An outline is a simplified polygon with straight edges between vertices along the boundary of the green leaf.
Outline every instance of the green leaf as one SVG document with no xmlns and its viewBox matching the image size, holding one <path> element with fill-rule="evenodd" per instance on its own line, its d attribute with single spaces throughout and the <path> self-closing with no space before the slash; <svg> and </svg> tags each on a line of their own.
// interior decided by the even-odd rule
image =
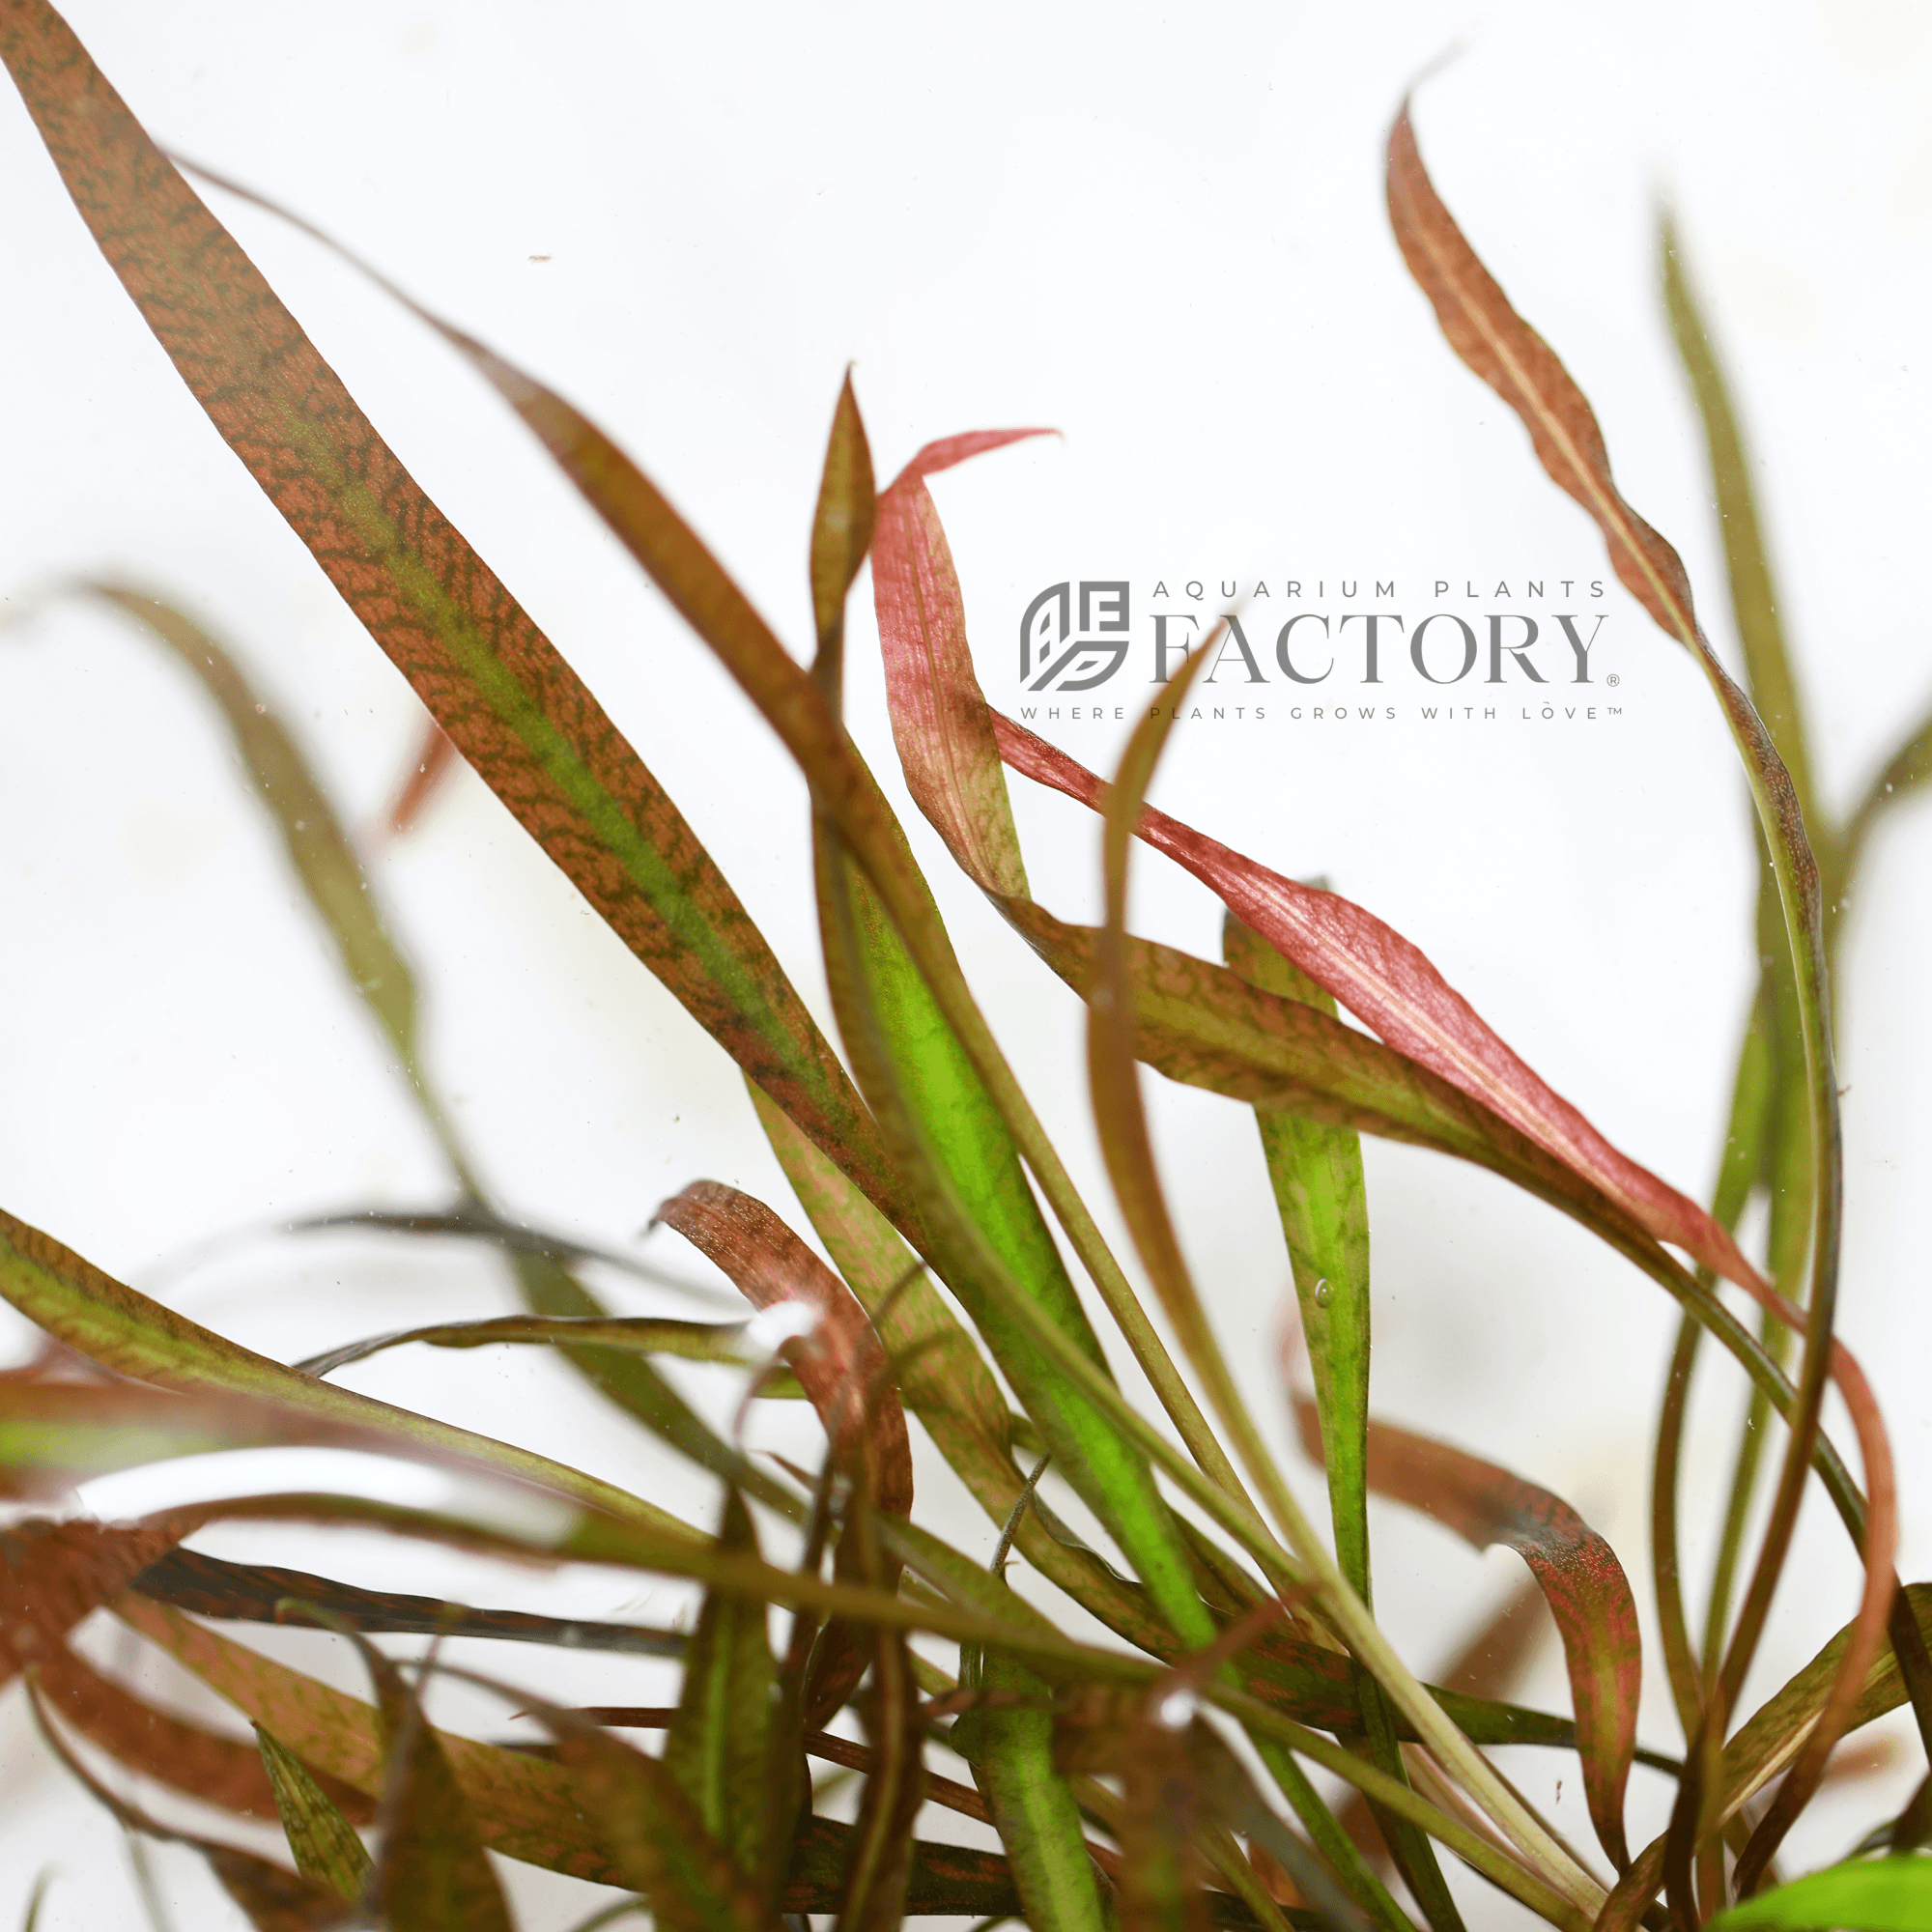
<svg viewBox="0 0 1932 1932">
<path fill-rule="evenodd" d="M 769 1648 L 766 1605 L 746 1597 L 707 1592 L 686 1656 L 679 1705 L 667 1741 L 664 1762 L 694 1805 L 705 1829 L 748 1875 L 755 1870 L 764 1817 L 763 1782 L 769 1761 L 778 1672 Z M 734 1490 L 727 1492 L 719 1548 L 756 1553 L 755 1533 L 748 1511 Z"/>
<path fill-rule="evenodd" d="M 1339 1567 L 1365 1604 L 1372 1602 L 1365 1480 L 1370 1364 L 1369 1224 L 1358 1132 L 1298 1118 L 1281 1109 L 1261 1108 L 1256 1119 L 1289 1253 L 1317 1394 Z M 1335 1015 L 1334 999 L 1230 913 L 1223 923 L 1223 952 L 1230 970 L 1271 994 Z"/>
<path fill-rule="evenodd" d="M 1921 1932 L 1932 1919 L 1932 1859 L 1907 1856 L 1843 1864 L 1816 1873 L 1735 1906 L 1711 1922 L 1710 1932 Z"/>
<path fill-rule="evenodd" d="M 183 611 L 131 586 L 97 580 L 76 586 L 144 626 L 197 678 L 222 714 L 244 770 L 275 823 L 292 869 L 331 934 L 347 978 L 379 1021 L 439 1131 L 443 1125 L 428 1097 L 417 1058 L 417 993 L 411 969 L 384 920 L 355 850 L 294 737 L 249 685 L 229 654 Z"/>
<path fill-rule="evenodd" d="M 315 1380 L 226 1339 L 114 1280 L 55 1240 L 0 1210 L 0 1294 L 48 1333 L 121 1375 L 191 1395 L 255 1397 L 291 1421 L 305 1419 L 319 1429 L 355 1432 L 367 1446 L 387 1445 L 397 1454 L 452 1458 L 550 1490 L 666 1535 L 698 1542 L 688 1526 L 639 1497 L 541 1456 Z M 14 1407 L 32 1393 L 45 1399 L 57 1389 L 10 1392 Z"/>
<path fill-rule="evenodd" d="M 1258 1128 L 1287 1247 L 1315 1383 L 1338 1569 L 1367 1607 L 1373 1605 L 1366 1471 L 1371 1345 L 1369 1220 L 1359 1133 L 1275 1109 L 1256 1108 Z M 1273 995 L 1337 1017 L 1334 998 L 1230 912 L 1223 923 L 1223 959 L 1240 978 Z M 1402 1873 L 1432 1922 L 1454 1923 L 1457 1917 L 1427 1837 L 1406 1822 L 1382 1811 L 1376 1821 Z M 1368 1673 L 1357 1670 L 1357 1695 L 1373 1760 L 1387 1776 L 1406 1783 L 1395 1714 Z"/>
<path fill-rule="evenodd" d="M 836 837 L 820 826 L 817 850 L 822 932 L 839 1028 L 875 1109 L 890 1109 L 900 1165 L 918 1188 L 930 1238 L 944 1242 L 956 1215 L 967 1224 L 966 1250 L 942 1255 L 941 1272 L 1055 1455 L 1056 1465 L 1107 1525 L 1166 1618 L 1190 1641 L 1208 1641 L 1213 1630 L 1192 1583 L 1186 1553 L 1146 1463 L 1088 1399 L 1050 1369 L 1037 1347 L 1008 1312 L 969 1247 L 982 1242 L 997 1273 L 1017 1286 L 1099 1372 L 1106 1373 L 1101 1350 L 1032 1192 L 1012 1135 L 884 906 Z"/>
<path fill-rule="evenodd" d="M 897 1205 L 873 1128 L 843 1071 L 755 926 L 683 818 L 576 673 L 404 469 L 240 247 L 151 141 L 62 19 L 42 0 L 20 0 L 0 20 L 0 48 L 52 157 L 106 258 L 207 413 L 467 759 L 623 940 L 724 1047 L 882 1205 Z"/>
<path fill-rule="evenodd" d="M 1788 770 L 1803 815 L 1820 848 L 1821 863 L 1829 863 L 1830 846 L 1811 788 L 1803 712 L 1778 612 L 1778 605 L 1751 483 L 1752 467 L 1729 394 L 1729 386 L 1681 259 L 1681 242 L 1667 213 L 1660 222 L 1659 250 L 1665 307 L 1704 431 L 1733 611 L 1753 703 Z"/>
<path fill-rule="evenodd" d="M 962 1659 L 962 1690 L 987 1692 L 988 1704 L 972 1713 L 969 1730 L 954 1732 L 954 1747 L 968 1755 L 975 1781 L 990 1809 L 1029 1924 L 1043 1932 L 1099 1932 L 1106 1922 L 1088 1852 L 1081 1814 L 1067 1779 L 1054 1763 L 1054 1718 L 1049 1685 L 1018 1660 L 996 1650 Z"/>
<path fill-rule="evenodd" d="M 253 1726 L 278 1811 L 298 1873 L 313 1883 L 327 1886 L 346 1900 L 359 1899 L 373 1867 L 365 1846 L 342 1812 L 299 1760 L 263 1725 Z"/>
</svg>

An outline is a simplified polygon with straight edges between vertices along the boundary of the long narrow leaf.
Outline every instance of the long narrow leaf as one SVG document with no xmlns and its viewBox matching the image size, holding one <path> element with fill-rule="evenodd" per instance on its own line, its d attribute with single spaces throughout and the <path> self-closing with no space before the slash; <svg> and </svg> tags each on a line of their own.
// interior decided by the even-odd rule
<svg viewBox="0 0 1932 1932">
<path fill-rule="evenodd" d="M 682 817 L 580 680 L 483 562 L 412 480 L 240 248 L 147 136 L 59 15 L 42 0 L 10 0 L 0 12 L 0 49 L 83 218 L 198 401 L 467 759 L 624 940 L 748 1072 L 883 1205 L 897 1205 L 873 1131 L 843 1072 L 753 923 Z"/>
<path fill-rule="evenodd" d="M 122 1619 L 171 1655 L 253 1721 L 265 1725 L 313 1771 L 325 1771 L 376 1800 L 384 1793 L 384 1757 L 376 1708 L 206 1629 L 178 1612 L 128 1595 L 114 1606 Z M 545 1760 L 445 1735 L 440 1745 L 474 1814 L 484 1843 L 508 1855 L 600 1883 L 620 1884 L 624 1880 L 596 1829 L 584 1818 L 565 1770 Z"/>
<path fill-rule="evenodd" d="M 1487 1025 L 1416 947 L 1369 912 L 1335 894 L 1300 885 L 1148 806 L 1135 825 L 1139 836 L 1201 879 L 1239 918 L 1406 1057 L 1463 1091 L 1578 1174 L 1659 1238 L 1673 1242 L 1742 1286 L 1758 1279 L 1731 1239 L 1700 1208 L 1611 1147 L 1576 1108 L 1548 1087 Z M 995 718 L 1002 755 L 1013 769 L 1097 810 L 1104 810 L 1109 787 L 1078 762 L 1002 715 Z"/>
<path fill-rule="evenodd" d="M 1399 246 L 1457 355 L 1522 419 L 1543 468 L 1598 524 L 1617 576 L 1663 631 L 1690 650 L 1713 690 L 1743 762 L 1776 878 L 1789 953 L 1795 970 L 1808 1112 L 1814 1224 L 1803 1362 L 1789 1444 L 1750 1584 L 1705 1720 L 1720 1723 L 1747 1670 L 1789 1548 L 1828 1379 L 1843 1362 L 1833 1344 L 1842 1214 L 1842 1151 L 1819 875 L 1793 779 L 1761 719 L 1713 653 L 1698 625 L 1687 574 L 1674 549 L 1629 507 L 1614 484 L 1603 435 L 1588 401 L 1548 345 L 1518 316 L 1439 199 L 1422 165 L 1406 107 L 1391 130 L 1388 147 L 1388 205 Z M 1845 1659 L 1845 1676 L 1811 1752 L 1794 1771 L 1774 1812 L 1779 1823 L 1759 1834 L 1740 1872 L 1746 1887 L 1822 1773 L 1833 1716 L 1843 1715 L 1863 1663 L 1876 1654 L 1889 1609 L 1895 1524 L 1889 1498 L 1889 1449 L 1874 1412 L 1861 1427 L 1873 1506 L 1862 1551 L 1866 1572 L 1857 1636 Z M 1694 1778 L 1679 1798 L 1680 1816 L 1688 1816 L 1696 1798 Z M 1720 1268 L 1757 1295 L 1756 1282 Z"/>
<path fill-rule="evenodd" d="M 755 1869 L 764 1812 L 762 1782 L 768 1759 L 777 1673 L 768 1643 L 766 1605 L 712 1591 L 706 1595 L 687 1654 L 679 1704 L 667 1740 L 665 1763 L 697 1811 L 704 1828 L 748 1875 Z M 720 1548 L 756 1551 L 756 1537 L 749 1513 L 735 1492 L 727 1493 Z"/>
<path fill-rule="evenodd" d="M 41 1692 L 66 1724 L 126 1767 L 216 1807 L 260 1819 L 271 1818 L 278 1807 L 261 1753 L 247 1744 L 162 1711 L 95 1668 L 71 1651 L 65 1650 L 42 1661 L 34 1669 Z M 339 1780 L 327 1779 L 326 1794 L 341 1812 L 364 1824 L 374 1817 L 373 1803 Z"/>
<path fill-rule="evenodd" d="M 50 1237 L 0 1210 L 0 1294 L 47 1332 L 117 1373 L 183 1393 L 258 1397 L 293 1416 L 310 1417 L 318 1426 L 358 1431 L 373 1443 L 385 1438 L 402 1453 L 448 1455 L 548 1489 L 671 1536 L 696 1536 L 669 1515 L 623 1491 L 534 1454 L 322 1383 L 221 1337 L 115 1280 Z"/>
<path fill-rule="evenodd" d="M 142 1595 L 207 1618 L 275 1623 L 284 1621 L 283 1605 L 292 1597 L 327 1612 L 337 1622 L 362 1631 L 477 1637 L 668 1658 L 683 1657 L 689 1639 L 680 1632 L 625 1624 L 549 1617 L 526 1612 L 468 1609 L 439 1598 L 371 1590 L 294 1570 L 234 1563 L 179 1548 L 138 1573 L 130 1582 Z"/>
<path fill-rule="evenodd" d="M 900 1147 L 898 1157 L 919 1194 L 930 1239 L 946 1243 L 940 1270 L 1054 1452 L 1057 1466 L 1108 1526 L 1169 1623 L 1190 1641 L 1207 1641 L 1212 1628 L 1194 1589 L 1187 1554 L 1144 1460 L 1065 1378 L 1055 1374 L 1005 1295 L 1021 1294 L 1098 1377 L 1112 1377 L 1031 1188 L 1018 1148 L 975 1065 L 913 959 L 895 923 L 835 832 L 821 825 L 816 834 L 822 925 L 835 1009 L 866 1090 Z"/>
<path fill-rule="evenodd" d="M 1315 1384 L 1338 1567 L 1366 1606 L 1373 1606 L 1366 1480 L 1371 1328 L 1369 1218 L 1358 1131 L 1259 1107 L 1255 1115 L 1287 1247 Z M 1278 997 L 1335 1015 L 1334 1000 L 1230 912 L 1223 923 L 1223 955 L 1233 972 Z M 1415 1829 L 1384 1813 L 1376 1819 L 1382 1839 L 1431 1918 L 1445 1918 L 1443 1884 L 1427 1841 Z M 1358 1670 L 1358 1699 L 1373 1761 L 1389 1776 L 1406 1782 L 1407 1772 L 1398 1742 L 1396 1716 L 1371 1676 Z"/>
<path fill-rule="evenodd" d="M 825 1264 L 763 1202 L 720 1182 L 693 1181 L 658 1208 L 655 1218 L 683 1236 L 723 1270 L 758 1310 L 793 1305 L 807 1326 L 784 1345 L 785 1357 L 818 1412 L 837 1455 L 847 1467 L 868 1466 L 870 1490 L 879 1508 L 895 1515 L 909 1515 L 913 1499 L 913 1472 L 904 1418 L 889 1359 L 862 1305 Z"/>
</svg>

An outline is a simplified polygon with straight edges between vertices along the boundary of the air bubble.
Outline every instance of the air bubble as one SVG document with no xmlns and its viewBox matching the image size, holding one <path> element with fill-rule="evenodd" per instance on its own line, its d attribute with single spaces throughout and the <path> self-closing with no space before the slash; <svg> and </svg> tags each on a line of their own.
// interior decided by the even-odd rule
<svg viewBox="0 0 1932 1932">
<path fill-rule="evenodd" d="M 1198 1696 L 1188 1689 L 1179 1688 L 1169 1692 L 1160 1699 L 1155 1711 L 1155 1720 L 1162 1728 L 1172 1731 L 1185 1730 L 1193 1721 L 1200 1708 Z"/>
</svg>

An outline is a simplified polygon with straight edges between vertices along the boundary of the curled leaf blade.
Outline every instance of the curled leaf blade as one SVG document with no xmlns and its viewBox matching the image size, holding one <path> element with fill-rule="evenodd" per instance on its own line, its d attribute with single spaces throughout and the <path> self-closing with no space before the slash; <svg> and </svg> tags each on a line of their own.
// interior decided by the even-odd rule
<svg viewBox="0 0 1932 1932">
<path fill-rule="evenodd" d="M 1371 1490 L 1433 1517 L 1479 1549 L 1502 1543 L 1523 1556 L 1550 1608 L 1562 1636 L 1576 1714 L 1577 1739 L 1592 1823 L 1619 1872 L 1631 1865 L 1623 1819 L 1624 1792 L 1634 1751 L 1638 1694 L 1641 1683 L 1641 1644 L 1634 1598 L 1614 1550 L 1567 1503 L 1545 1489 L 1447 1444 L 1375 1423 L 1368 1432 L 1367 1479 Z M 1302 1398 L 1295 1404 L 1305 1447 L 1319 1460 L 1321 1441 L 1316 1406 Z"/>
<path fill-rule="evenodd" d="M 963 620 L 963 601 L 948 540 L 924 478 L 974 455 L 1046 432 L 1018 430 L 975 433 L 925 445 L 880 497 L 873 555 L 874 597 L 893 731 L 909 792 L 969 876 L 990 894 L 1027 896 L 1026 872 L 987 707 L 977 679 Z"/>
<path fill-rule="evenodd" d="M 655 1218 L 683 1236 L 715 1263 L 760 1311 L 790 1302 L 808 1314 L 809 1331 L 785 1344 L 785 1356 L 819 1413 L 837 1456 L 850 1467 L 866 1463 L 876 1506 L 890 1515 L 909 1515 L 913 1499 L 912 1463 L 902 1406 L 884 1348 L 857 1297 L 776 1213 L 755 1198 L 722 1183 L 699 1179 L 661 1205 Z"/>
<path fill-rule="evenodd" d="M 697 1180 L 659 1207 L 656 1218 L 682 1235 L 724 1270 L 760 1311 L 790 1303 L 810 1322 L 807 1331 L 784 1344 L 784 1355 L 817 1411 L 837 1463 L 847 1472 L 861 1496 L 890 1517 L 909 1517 L 913 1500 L 913 1468 L 904 1414 L 884 1348 L 857 1297 L 772 1210 L 749 1195 L 720 1183 Z M 805 1717 L 808 1728 L 818 1728 L 840 1706 L 867 1667 L 868 1647 L 849 1624 L 835 1619 L 821 1634 L 812 1662 Z M 854 1576 L 850 1524 L 839 1546 L 839 1575 Z M 896 1567 L 880 1579 L 887 1589 L 896 1588 Z"/>
</svg>

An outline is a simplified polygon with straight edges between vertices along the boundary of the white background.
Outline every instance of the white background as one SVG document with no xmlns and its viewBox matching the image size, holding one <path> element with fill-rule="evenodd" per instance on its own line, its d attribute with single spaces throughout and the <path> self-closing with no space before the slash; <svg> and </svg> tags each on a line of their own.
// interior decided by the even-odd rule
<svg viewBox="0 0 1932 1932">
<path fill-rule="evenodd" d="M 1449 354 L 1386 233 L 1379 145 L 1406 84 L 1452 45 L 1415 118 L 1435 182 L 1500 280 L 1594 398 L 1626 494 L 1684 553 L 1719 648 L 1732 648 L 1701 451 L 1656 296 L 1654 207 L 1672 199 L 1747 417 L 1826 806 L 1842 811 L 1932 696 L 1920 569 L 1932 211 L 1932 22 L 1904 4 L 1084 8 L 156 5 L 97 0 L 70 9 L 82 38 L 158 139 L 276 195 L 569 394 L 637 453 L 798 650 L 809 639 L 805 540 L 832 398 L 851 359 L 882 480 L 931 437 L 1021 422 L 1065 432 L 938 480 L 988 695 L 1013 702 L 1012 627 L 1032 591 L 1062 577 L 1399 577 L 1412 611 L 1434 579 L 1607 578 L 1595 532 L 1536 469 L 1520 427 Z M 0 640 L 1 1202 L 110 1269 L 285 1357 L 405 1321 L 507 1308 L 493 1264 L 425 1247 L 262 1240 L 185 1267 L 209 1237 L 346 1205 L 434 1202 L 446 1182 L 195 688 L 124 627 L 68 605 Z M 1747 809 L 1713 705 L 1690 664 L 1614 589 L 1598 668 L 1620 674 L 1620 721 L 1182 729 L 1156 785 L 1164 806 L 1291 874 L 1321 873 L 1420 943 L 1508 1039 L 1625 1150 L 1693 1194 L 1709 1188 L 1751 967 Z M 2 99 L 0 596 L 18 617 L 61 576 L 116 571 L 174 596 L 230 641 L 360 827 L 373 826 L 417 739 L 415 701 L 205 421 L 94 250 L 11 93 Z M 627 1247 L 664 1194 L 707 1174 L 791 1207 L 732 1070 L 466 772 L 375 875 L 423 978 L 431 1065 L 496 1189 L 519 1213 Z M 267 216 L 216 204 L 408 465 L 577 666 L 691 818 L 818 1011 L 801 789 L 770 736 L 495 399 L 413 322 Z M 1549 1482 L 1609 1533 L 1643 1594 L 1648 1431 L 1672 1318 L 1655 1290 L 1548 1210 L 1431 1155 L 1373 1147 L 1378 1408 Z M 1932 1565 L 1932 1416 L 1914 1211 L 1932 1152 L 1915 1094 L 1932 1062 L 1921 986 L 1932 817 L 1908 806 L 1876 839 L 1845 943 L 1848 1231 L 1842 1325 L 1886 1399 L 1905 1484 L 1904 1576 Z M 1157 1133 L 1186 1242 L 1260 1407 L 1275 1418 L 1286 1268 L 1249 1122 L 1224 1102 L 1162 1088 Z M 698 1514 L 705 1496 L 545 1362 L 407 1352 L 349 1379 L 582 1461 Z M 8 1798 L 0 1924 L 51 1858 L 47 1925 L 139 1923 L 115 1835 L 35 1752 L 15 1690 L 0 1718 Z M 962 950 L 1039 1105 L 1104 1203 L 1082 1094 L 1079 1009 L 948 874 L 939 843 L 914 822 Z M 1515 1582 L 1516 1558 L 1381 1516 L 1381 1606 L 1418 1667 L 1437 1665 Z M 1851 1612 L 1843 1539 L 1815 1496 L 1756 1682 L 1767 1692 Z M 1036 893 L 1066 917 L 1094 911 L 1094 823 L 1015 781 Z M 1211 952 L 1216 908 L 1151 857 L 1137 886 L 1140 929 Z M 1793 1857 L 1834 1857 L 1917 1772 L 1908 1764 L 1821 1809 Z M 1713 1372 L 1695 1421 L 1698 1536 L 1740 1406 L 1734 1376 Z M 854 600 L 854 729 L 890 777 L 866 581 Z M 392 1561 L 306 1537 L 276 1544 L 281 1559 L 407 1580 Z M 161 1858 L 181 1924 L 219 1922 L 196 1867 Z M 579 1889 L 518 1876 L 531 1926 L 584 1911 Z M 1125 727 L 1066 725 L 1070 749 L 1104 767 Z M 1548 1757 L 1512 1765 L 1541 1802 L 1567 1767 Z M 1644 1711 L 1647 1742 L 1677 1743 L 1660 1680 Z M 1638 1841 L 1661 1820 L 1662 1785 L 1636 1774 Z M 590 1577 L 573 1600 L 606 1611 L 643 1601 Z M 539 1584 L 425 1581 L 536 1604 Z M 1562 1699 L 1553 1643 L 1524 1694 Z M 1585 1834 L 1571 1762 L 1558 1815 Z M 1472 1923 L 1516 1919 L 1475 1886 Z M 810 1442 L 785 1416 L 754 1439 Z"/>
</svg>

